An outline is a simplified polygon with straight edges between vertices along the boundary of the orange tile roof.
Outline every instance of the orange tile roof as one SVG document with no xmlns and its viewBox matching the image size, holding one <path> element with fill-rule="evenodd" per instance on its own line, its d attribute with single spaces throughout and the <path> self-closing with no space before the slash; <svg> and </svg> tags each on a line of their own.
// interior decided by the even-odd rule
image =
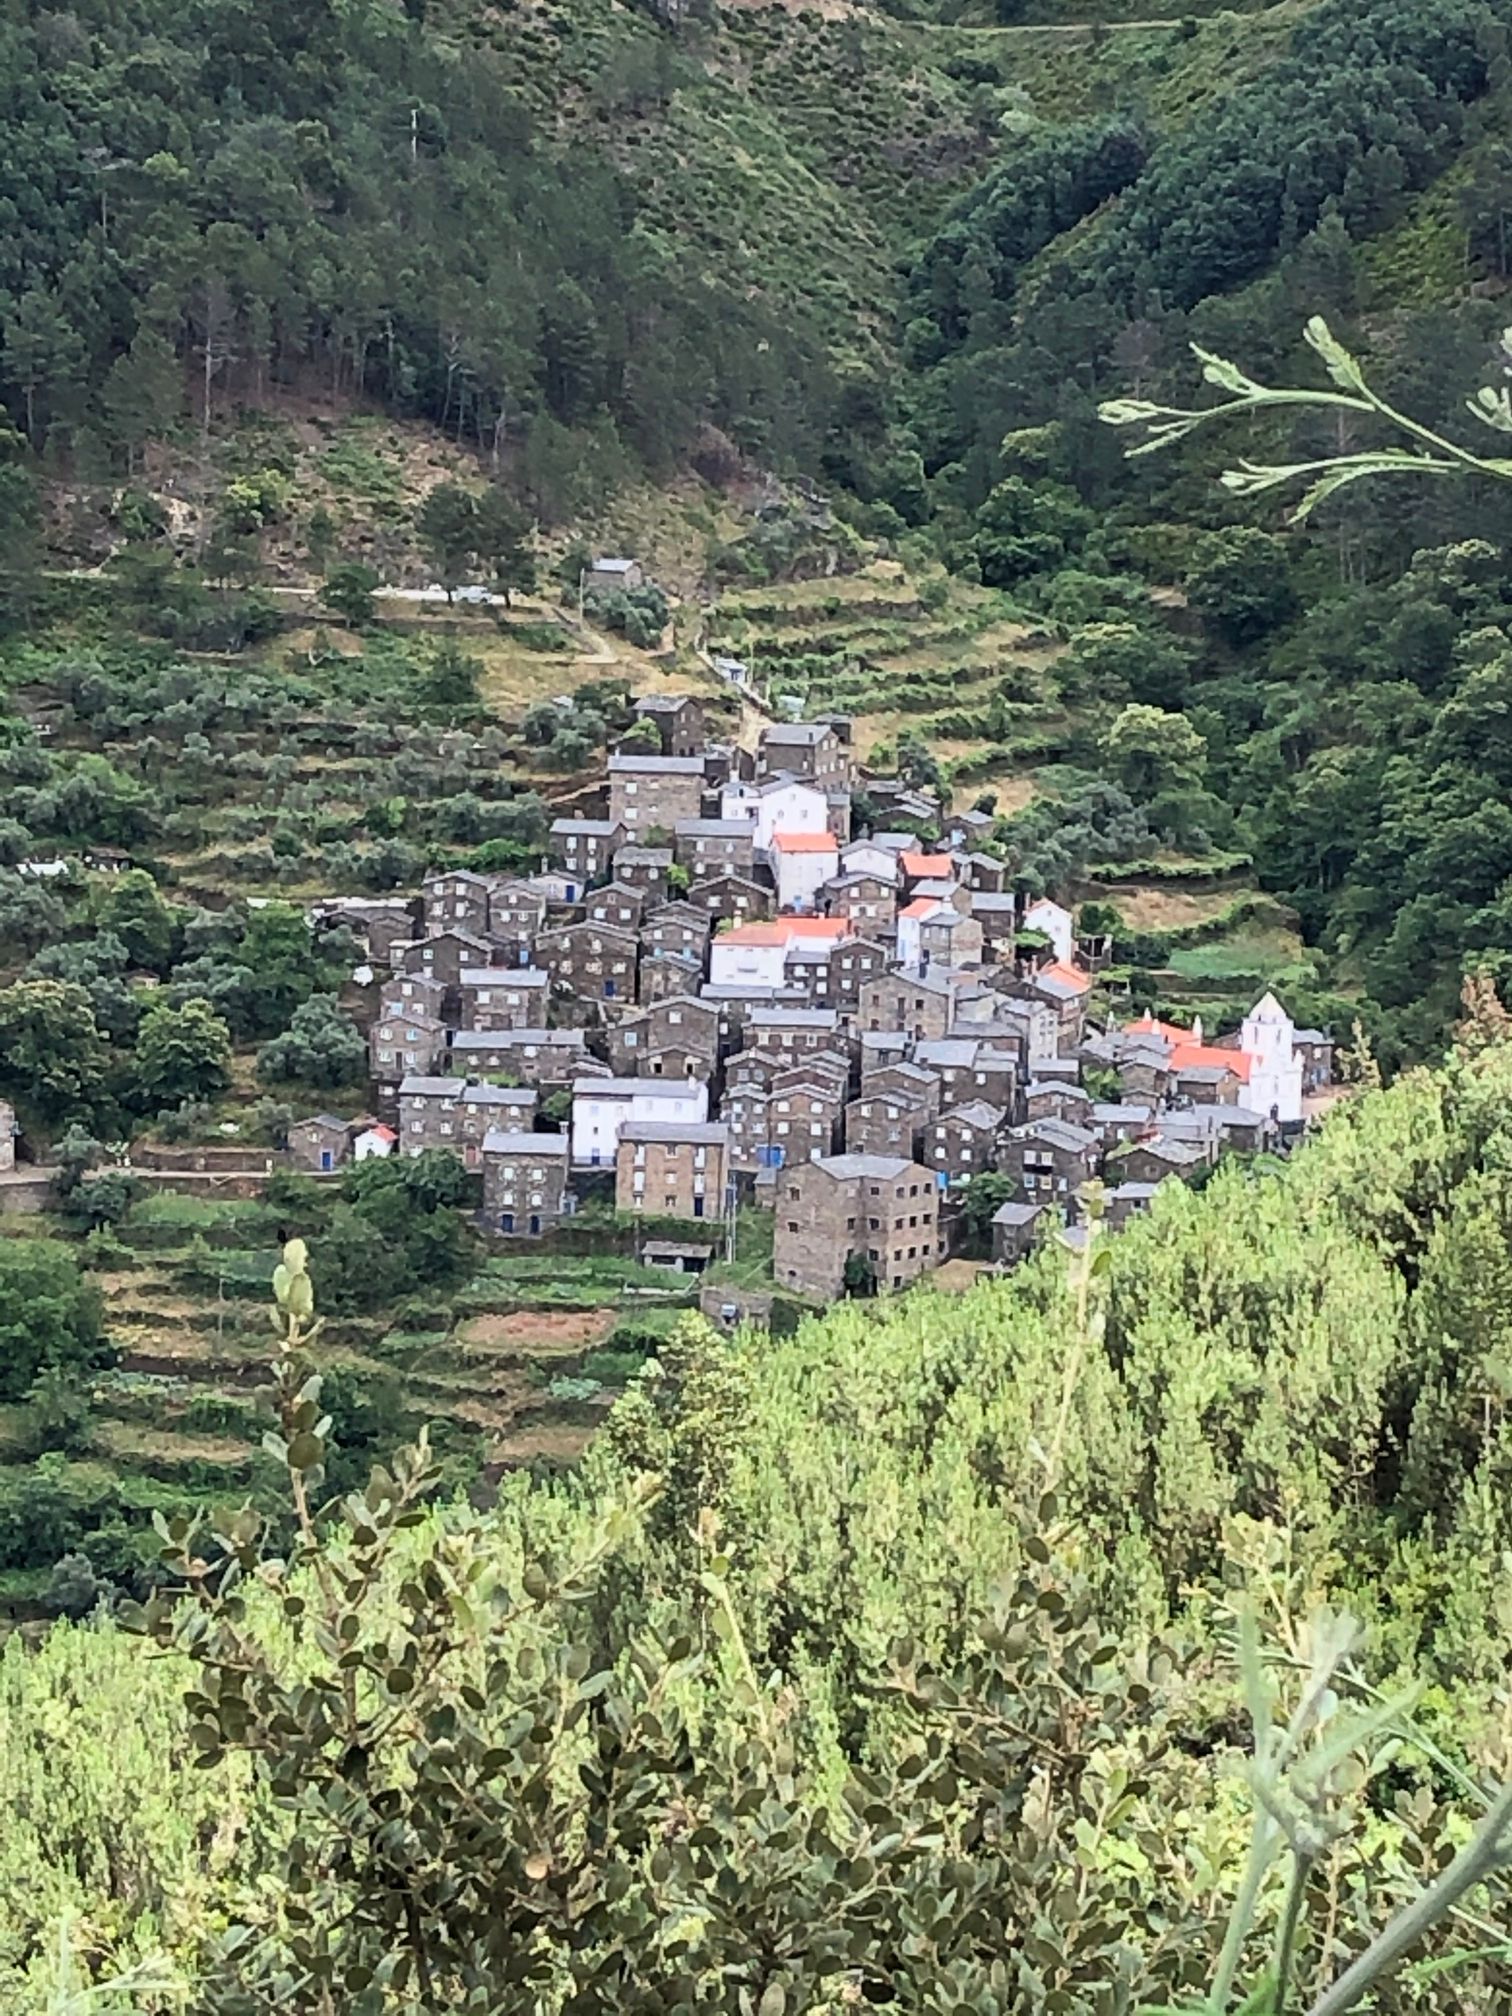
<svg viewBox="0 0 1512 2016">
<path fill-rule="evenodd" d="M 792 832 L 778 832 L 773 835 L 772 845 L 784 853 L 805 853 L 838 852 L 838 843 L 833 835 L 828 833 Z"/>
<path fill-rule="evenodd" d="M 1249 1083 L 1252 1060 L 1248 1053 L 1185 1041 L 1173 1051 L 1170 1061 L 1172 1072 L 1204 1068 L 1231 1069 L 1243 1083 Z"/>
<path fill-rule="evenodd" d="M 1193 1040 L 1192 1029 L 1164 1022 L 1147 1013 L 1139 1019 L 1126 1025 L 1124 1034 L 1145 1034 L 1154 1035 L 1175 1046 L 1189 1045 Z"/>
<path fill-rule="evenodd" d="M 913 879 L 927 879 L 950 876 L 953 871 L 953 863 L 949 854 L 934 854 L 903 852 L 898 858 L 903 875 Z"/>
<path fill-rule="evenodd" d="M 934 897 L 920 897 L 911 901 L 898 912 L 898 917 L 921 919 L 931 915 L 940 905 L 941 899 Z"/>
<path fill-rule="evenodd" d="M 786 945 L 794 939 L 834 940 L 851 935 L 850 919 L 784 915 L 775 919 L 738 926 L 720 935 L 717 942 L 723 944 L 766 946 Z"/>
<path fill-rule="evenodd" d="M 1093 984 L 1091 976 L 1082 969 L 1064 962 L 1054 962 L 1041 969 L 1042 974 L 1080 992 L 1089 991 Z"/>
</svg>

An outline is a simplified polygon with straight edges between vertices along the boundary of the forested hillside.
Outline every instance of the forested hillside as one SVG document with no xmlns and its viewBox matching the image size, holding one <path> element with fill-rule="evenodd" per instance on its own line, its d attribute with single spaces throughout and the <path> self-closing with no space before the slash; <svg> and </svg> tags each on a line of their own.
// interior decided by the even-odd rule
<svg viewBox="0 0 1512 2016">
<path fill-rule="evenodd" d="M 1241 876 L 1294 912 L 1303 978 L 1313 1019 L 1366 1022 L 1388 1064 L 1441 1046 L 1464 963 L 1506 958 L 1505 848 L 1484 829 L 1452 839 L 1497 784 L 1495 749 L 1453 723 L 1495 691 L 1505 639 L 1508 498 L 1476 485 L 1359 489 L 1291 532 L 1277 503 L 1225 503 L 1203 450 L 1131 468 L 1096 407 L 1114 393 L 1187 400 L 1194 342 L 1275 378 L 1298 372 L 1305 315 L 1324 311 L 1407 409 L 1438 424 L 1486 377 L 1508 274 L 1508 19 L 1504 0 L 1318 0 L 1143 26 L 1121 7 L 983 12 L 938 1 L 894 10 L 613 6 L 586 0 L 488 10 L 463 0 L 259 10 L 131 4 L 13 13 L 0 32 L 10 88 L 0 109 L 0 393 L 8 415 L 0 585 L 11 635 L 54 649 L 101 636 L 45 570 L 107 563 L 140 608 L 192 603 L 198 581 L 241 599 L 221 615 L 154 615 L 158 634 L 246 651 L 272 628 L 257 585 L 335 579 L 335 606 L 361 610 L 364 584 L 477 566 L 517 585 L 582 530 L 649 540 L 666 575 L 695 594 L 880 557 L 961 583 L 977 628 L 1012 619 L 1047 642 L 1046 661 L 930 662 L 961 700 L 908 727 L 962 794 L 983 778 L 1025 822 L 1011 840 L 1026 879 L 1084 895 L 1088 872 L 1154 865 L 1163 877 Z M 819 540 L 750 510 L 784 476 L 818 480 L 840 530 Z M 1137 903 L 1120 943 L 1138 999 L 1167 999 L 1172 949 Z M 1370 438 L 1298 410 L 1244 445 L 1303 459 Z M 892 677 L 864 633 L 825 639 L 835 693 L 881 691 Z M 486 503 L 470 531 L 421 506 L 444 478 Z M 1422 561 L 1475 536 L 1488 551 Z M 47 671 L 11 655 L 7 683 Z"/>
<path fill-rule="evenodd" d="M 1358 1098 L 1282 1171 L 1230 1166 L 1197 1196 L 1177 1184 L 1092 1267 L 1056 1248 L 1008 1282 L 836 1311 L 784 1341 L 687 1328 L 662 1348 L 575 1481 L 511 1483 L 494 1513 L 419 1512 L 424 1469 L 347 1503 L 344 1547 L 293 1572 L 261 1568 L 252 1516 L 188 1543 L 200 1567 L 240 1550 L 226 1596 L 159 1619 L 167 1661 L 112 1625 L 56 1627 L 38 1653 L 14 1638 L 0 1659 L 0 1976 L 9 2009 L 47 2009 L 67 1966 L 104 1978 L 149 1961 L 125 2007 L 206 2009 L 323 2008 L 332 1969 L 360 2011 L 522 2008 L 738 2007 L 843 2003 L 1100 2012 L 1189 2002 L 1212 1978 L 1252 1815 L 1235 1768 L 1270 1685 L 1290 1738 L 1262 1739 L 1261 1777 L 1283 1818 L 1232 1953 L 1248 2009 L 1272 2011 L 1261 1982 L 1293 1843 L 1306 1866 L 1294 1958 L 1302 2008 L 1467 1834 L 1506 1750 L 1496 1689 L 1509 1655 L 1505 1241 L 1512 1052 L 1501 1013 L 1485 1001 L 1452 1068 Z M 1500 1877 L 1467 1915 L 1431 1930 L 1372 2006 L 1435 2015 L 1498 2007 L 1509 1990 Z M 333 1456 L 306 1373 L 322 1359 L 298 1254 L 282 1277 L 282 1437 L 317 1506 Z M 1240 1657 L 1243 1613 L 1264 1651 Z"/>
</svg>

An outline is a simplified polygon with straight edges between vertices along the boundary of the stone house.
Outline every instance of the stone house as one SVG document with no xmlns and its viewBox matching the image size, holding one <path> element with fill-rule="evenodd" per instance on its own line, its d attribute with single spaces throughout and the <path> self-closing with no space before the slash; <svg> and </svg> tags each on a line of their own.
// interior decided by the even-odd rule
<svg viewBox="0 0 1512 2016">
<path fill-rule="evenodd" d="M 554 992 L 584 1001 L 601 1000 L 635 1004 L 639 943 L 635 931 L 581 921 L 544 932 L 536 940 L 536 956 L 550 976 Z"/>
<path fill-rule="evenodd" d="M 775 1194 L 774 1273 L 778 1285 L 826 1301 L 836 1299 L 844 1289 L 847 1260 L 854 1255 L 866 1260 L 879 1291 L 899 1290 L 939 1264 L 943 1256 L 939 1232 L 937 1187 L 929 1170 L 906 1158 L 848 1153 L 793 1165 L 778 1175 Z"/>
<path fill-rule="evenodd" d="M 1073 1213 L 1080 1189 L 1096 1175 L 1101 1149 L 1096 1134 L 1064 1121 L 1049 1119 L 1012 1128 L 1000 1143 L 999 1168 L 1014 1179 L 1022 1195 L 1031 1201 L 1056 1203 Z"/>
<path fill-rule="evenodd" d="M 1238 1105 L 1246 1083 L 1237 1066 L 1246 1060 L 1236 1058 L 1234 1064 L 1200 1063 L 1174 1067 L 1172 1073 L 1172 1093 L 1175 1098 L 1189 1101 L 1195 1105 Z"/>
<path fill-rule="evenodd" d="M 818 903 L 824 915 L 846 919 L 857 936 L 882 940 L 894 932 L 896 923 L 896 889 L 892 882 L 874 874 L 847 872 L 830 879 L 819 892 Z"/>
<path fill-rule="evenodd" d="M 633 703 L 636 719 L 649 721 L 658 731 L 663 755 L 678 757 L 702 755 L 707 739 L 707 726 L 704 704 L 697 696 L 690 694 L 651 694 L 637 697 Z"/>
<path fill-rule="evenodd" d="M 834 1010 L 761 1005 L 751 1009 L 746 1022 L 746 1042 L 749 1047 L 770 1052 L 788 1059 L 809 1053 L 834 1049 L 838 1034 L 838 1016 Z"/>
<path fill-rule="evenodd" d="M 711 1075 L 718 1060 L 719 1013 L 713 1005 L 690 995 L 665 997 L 616 1023 L 608 1032 L 609 1059 L 616 1076 L 642 1075 L 646 1057 L 675 1046 L 685 1048 L 706 1066 L 705 1075 Z"/>
<path fill-rule="evenodd" d="M 554 820 L 549 831 L 548 858 L 565 877 L 567 901 L 576 900 L 588 889 L 607 878 L 617 851 L 625 839 L 625 827 L 618 819 L 563 817 Z"/>
<path fill-rule="evenodd" d="M 984 956 L 984 936 L 981 922 L 949 901 L 935 899 L 927 913 L 918 922 L 919 959 L 908 963 L 944 964 L 960 968 L 980 964 Z M 898 956 L 903 957 L 903 948 L 900 936 Z"/>
<path fill-rule="evenodd" d="M 757 755 L 757 779 L 783 773 L 815 784 L 825 791 L 849 791 L 853 774 L 849 741 L 843 737 L 833 722 L 773 723 L 765 725 L 760 732 Z"/>
<path fill-rule="evenodd" d="M 453 930 L 480 935 L 486 934 L 489 928 L 490 906 L 490 886 L 486 876 L 468 870 L 445 870 L 426 873 L 422 886 L 426 937 L 433 938 L 444 931 Z"/>
<path fill-rule="evenodd" d="M 860 989 L 859 1018 L 863 1025 L 874 1030 L 905 1029 L 918 1042 L 943 1038 L 952 1022 L 959 975 L 953 978 L 940 971 L 890 970 L 864 983 Z"/>
<path fill-rule="evenodd" d="M 730 1126 L 732 1165 L 746 1171 L 778 1168 L 833 1153 L 844 1110 L 845 1082 L 843 1060 L 839 1078 L 827 1066 L 826 1058 L 819 1056 L 769 1073 L 764 1082 L 753 1077 L 728 1090 L 720 1108 Z"/>
<path fill-rule="evenodd" d="M 911 1066 L 889 1066 L 863 1080 L 858 1096 L 847 1104 L 844 1118 L 846 1151 L 854 1154 L 901 1155 L 912 1161 L 918 1159 L 934 1114 L 938 1111 L 939 1088 L 937 1080 Z"/>
<path fill-rule="evenodd" d="M 1091 1105 L 1086 1123 L 1098 1134 L 1105 1150 L 1122 1145 L 1147 1134 L 1152 1130 L 1155 1117 L 1153 1109 L 1149 1105 L 1117 1102 L 1096 1102 Z"/>
<path fill-rule="evenodd" d="M 448 1150 L 459 1155 L 470 1170 L 479 1166 L 484 1138 L 491 1131 L 515 1132 L 529 1129 L 534 1123 L 538 1095 L 533 1087 L 508 1087 L 452 1076 L 417 1074 L 400 1082 L 398 1143 L 402 1154 L 412 1157 L 431 1150 Z"/>
<path fill-rule="evenodd" d="M 657 951 L 642 955 L 639 971 L 637 999 L 641 1006 L 649 1006 L 663 1000 L 696 992 L 704 978 L 701 960 L 672 951 Z"/>
<path fill-rule="evenodd" d="M 545 1023 L 551 980 L 545 970 L 507 966 L 463 968 L 457 987 L 459 1026 L 465 1030 L 492 1030 L 537 1027 Z"/>
<path fill-rule="evenodd" d="M 1158 1184 L 1170 1177 L 1187 1180 L 1213 1160 L 1212 1154 L 1203 1145 L 1162 1138 L 1133 1142 L 1110 1158 L 1107 1174 L 1121 1185 L 1127 1183 Z"/>
<path fill-rule="evenodd" d="M 506 1077 L 526 1086 L 562 1087 L 595 1070 L 607 1070 L 587 1053 L 585 1032 L 579 1028 L 543 1028 L 491 1031 L 459 1031 L 453 1036 L 452 1060 L 455 1067 L 470 1074 Z"/>
<path fill-rule="evenodd" d="M 1301 1064 L 1303 1094 L 1317 1093 L 1333 1083 L 1334 1042 L 1329 1034 L 1317 1028 L 1295 1029 L 1292 1038 L 1295 1053 Z"/>
<path fill-rule="evenodd" d="M 635 931 L 639 931 L 647 906 L 648 900 L 646 890 L 616 879 L 589 894 L 584 901 L 585 921 Z"/>
<path fill-rule="evenodd" d="M 1050 1119 L 1062 1120 L 1099 1132 L 1092 1117 L 1094 1104 L 1090 1094 L 1078 1085 L 1059 1079 L 1041 1079 L 1037 1077 L 1024 1084 L 1021 1105 L 1022 1121 L 1033 1122 Z"/>
<path fill-rule="evenodd" d="M 693 882 L 688 892 L 688 901 L 706 911 L 713 925 L 724 919 L 733 924 L 760 921 L 771 917 L 775 908 L 775 892 L 747 875 L 728 873 Z"/>
<path fill-rule="evenodd" d="M 939 1175 L 944 1175 L 950 1184 L 960 1184 L 996 1167 L 997 1141 L 1007 1119 L 1004 1109 L 981 1101 L 971 1101 L 947 1109 L 930 1126 L 922 1159 Z"/>
<path fill-rule="evenodd" d="M 747 821 L 700 817 L 683 821 L 673 830 L 673 850 L 676 861 L 688 871 L 691 882 L 699 882 L 725 874 L 749 876 L 754 865 L 755 851 L 752 829 Z"/>
<path fill-rule="evenodd" d="M 401 1015 L 380 1015 L 368 1030 L 369 1074 L 381 1092 L 396 1088 L 402 1079 L 412 1074 L 436 1072 L 447 1055 L 448 1031 L 439 1018 L 418 1012 Z"/>
<path fill-rule="evenodd" d="M 974 890 L 971 895 L 971 914 L 983 930 L 983 958 L 987 963 L 1010 956 L 1016 941 L 1019 909 L 1018 898 L 1011 893 L 992 891 L 979 892 Z"/>
<path fill-rule="evenodd" d="M 503 963 L 531 965 L 533 940 L 544 925 L 547 905 L 545 895 L 518 878 L 493 877 L 490 885 L 489 934 L 503 949 Z"/>
<path fill-rule="evenodd" d="M 998 857 L 979 851 L 968 851 L 959 858 L 959 871 L 965 876 L 966 886 L 974 893 L 1001 893 L 1006 890 L 1009 879 L 1008 863 Z"/>
<path fill-rule="evenodd" d="M 963 1096 L 967 1093 L 992 1105 L 1003 1107 L 1010 1116 L 1016 1118 L 1022 1076 L 1018 1051 L 1009 1049 L 994 1041 L 980 1043 L 968 1071 L 957 1075 L 956 1081 Z M 960 1098 L 947 1093 L 945 1104 L 960 1103 Z"/>
<path fill-rule="evenodd" d="M 670 836 L 680 821 L 699 818 L 702 814 L 703 762 L 699 756 L 652 756 L 620 751 L 608 758 L 610 818 L 622 822 L 631 841 L 646 842 L 662 834 Z"/>
<path fill-rule="evenodd" d="M 662 904 L 645 915 L 640 928 L 640 943 L 644 953 L 671 952 L 696 961 L 701 971 L 711 931 L 711 922 L 706 909 L 685 900 L 678 900 Z"/>
<path fill-rule="evenodd" d="M 564 1134 L 492 1130 L 485 1135 L 482 1146 L 484 1204 L 482 1221 L 489 1232 L 506 1236 L 538 1237 L 553 1229 L 573 1209 L 569 1183 L 569 1138 Z"/>
<path fill-rule="evenodd" d="M 860 937 L 849 937 L 828 943 L 804 944 L 789 948 L 784 970 L 815 1004 L 832 1008 L 848 1021 L 859 1013 L 862 987 L 885 972 L 888 963 L 886 946 Z"/>
<path fill-rule="evenodd" d="M 1148 1211 L 1159 1186 L 1155 1183 L 1130 1181 L 1117 1184 L 1108 1193 L 1106 1203 L 1106 1222 L 1109 1230 L 1121 1231 L 1134 1217 Z"/>
<path fill-rule="evenodd" d="M 350 1121 L 328 1114 L 317 1114 L 291 1124 L 288 1130 L 288 1154 L 297 1168 L 318 1173 L 334 1171 L 345 1163 L 350 1153 L 352 1127 Z M 0 1172 L 14 1166 L 13 1110 L 0 1101 Z"/>
<path fill-rule="evenodd" d="M 573 1084 L 572 1135 L 572 1162 L 592 1166 L 615 1166 L 617 1145 L 621 1129 L 632 1120 L 693 1124 L 708 1120 L 709 1092 L 705 1082 L 651 1077 L 609 1077 L 580 1079 Z"/>
<path fill-rule="evenodd" d="M 686 1123 L 630 1120 L 619 1131 L 616 1155 L 616 1208 L 621 1212 L 641 1212 L 649 1215 L 695 1219 L 718 1218 L 723 1214 L 729 1163 L 729 1129 L 719 1122 Z"/>
<path fill-rule="evenodd" d="M 495 964 L 497 949 L 491 939 L 476 933 L 455 928 L 449 928 L 398 949 L 403 971 L 425 975 L 440 982 L 447 990 L 456 990 L 464 967 L 480 967 Z"/>
<path fill-rule="evenodd" d="M 615 858 L 615 880 L 643 893 L 647 907 L 654 907 L 668 901 L 674 857 L 672 847 L 660 845 L 653 846 L 629 842 L 619 848 Z"/>
<path fill-rule="evenodd" d="M 1057 1029 L 1057 1051 L 1068 1055 L 1081 1041 L 1092 977 L 1078 968 L 1053 963 L 1024 976 L 1006 982 L 1005 990 L 1010 996 L 1046 1006 L 1054 1016 Z"/>
<path fill-rule="evenodd" d="M 992 1220 L 992 1259 L 1000 1267 L 1011 1267 L 1023 1260 L 1055 1222 L 1055 1212 L 1045 1203 L 1029 1203 L 1011 1200 L 999 1207 Z"/>
<path fill-rule="evenodd" d="M 317 929 L 343 924 L 364 948 L 369 962 L 378 966 L 390 965 L 395 945 L 413 941 L 419 924 L 419 906 L 410 898 L 378 898 L 337 897 L 322 899 L 311 906 L 311 922 Z"/>
<path fill-rule="evenodd" d="M 417 1012 L 443 1020 L 449 989 L 443 980 L 428 974 L 401 970 L 386 979 L 379 992 L 378 1016 L 402 1016 L 407 1013 Z"/>
<path fill-rule="evenodd" d="M 584 571 L 582 585 L 585 591 L 597 591 L 605 593 L 622 593 L 645 585 L 645 574 L 641 563 L 631 557 L 601 556 L 594 559 Z"/>
</svg>

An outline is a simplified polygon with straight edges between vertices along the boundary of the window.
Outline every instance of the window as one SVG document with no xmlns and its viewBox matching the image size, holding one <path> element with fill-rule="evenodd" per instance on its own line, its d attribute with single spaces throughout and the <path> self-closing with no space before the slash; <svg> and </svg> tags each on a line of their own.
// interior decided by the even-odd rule
<svg viewBox="0 0 1512 2016">
<path fill-rule="evenodd" d="M 797 1221 L 787 1221 L 786 1230 L 791 1234 L 797 1234 L 799 1230 L 799 1226 Z"/>
</svg>

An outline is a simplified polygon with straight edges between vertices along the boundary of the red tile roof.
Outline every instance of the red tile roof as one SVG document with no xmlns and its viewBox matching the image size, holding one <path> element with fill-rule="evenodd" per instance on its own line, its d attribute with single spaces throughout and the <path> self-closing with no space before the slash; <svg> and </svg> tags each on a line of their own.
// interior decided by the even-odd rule
<svg viewBox="0 0 1512 2016">
<path fill-rule="evenodd" d="M 758 946 L 785 945 L 795 939 L 836 940 L 851 935 L 852 927 L 849 919 L 808 917 L 784 915 L 770 920 L 742 925 L 719 935 L 717 943 Z"/>
<path fill-rule="evenodd" d="M 933 854 L 913 852 L 902 852 L 899 857 L 900 868 L 904 876 L 913 879 L 949 878 L 953 872 L 953 863 L 949 854 Z"/>
<path fill-rule="evenodd" d="M 832 834 L 803 832 L 778 832 L 773 835 L 772 846 L 784 853 L 838 853 L 838 842 Z"/>
<path fill-rule="evenodd" d="M 1231 1069 L 1243 1084 L 1250 1080 L 1252 1060 L 1248 1053 L 1186 1041 L 1173 1051 L 1170 1062 L 1173 1073 L 1189 1069 Z"/>
<path fill-rule="evenodd" d="M 1081 968 L 1062 962 L 1054 962 L 1039 970 L 1043 975 L 1081 992 L 1089 991 L 1093 984 L 1091 976 Z"/>
</svg>

